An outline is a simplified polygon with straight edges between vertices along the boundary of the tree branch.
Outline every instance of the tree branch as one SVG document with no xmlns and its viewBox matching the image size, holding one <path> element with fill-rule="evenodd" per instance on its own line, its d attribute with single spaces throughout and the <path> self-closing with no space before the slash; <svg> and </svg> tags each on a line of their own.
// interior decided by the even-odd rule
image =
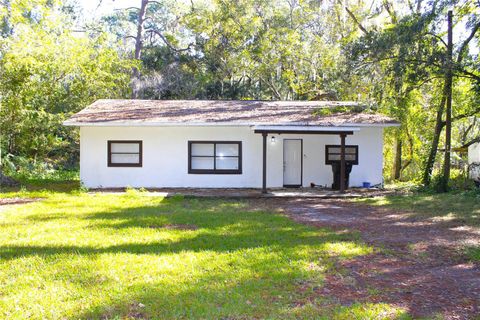
<svg viewBox="0 0 480 320">
<path fill-rule="evenodd" d="M 467 148 L 471 145 L 475 143 L 480 142 L 480 137 L 476 137 L 478 138 L 475 138 L 468 142 L 461 146 L 463 147 L 460 148 Z"/>
<path fill-rule="evenodd" d="M 439 36 L 433 33 L 429 32 L 428 32 L 425 34 L 432 36 L 437 39 L 441 41 L 442 44 L 446 47 L 447 47 L 447 43 Z"/>
<path fill-rule="evenodd" d="M 160 2 L 152 0 L 149 0 L 147 4 L 147 5 L 149 4 L 156 3 L 154 4 L 162 5 Z"/>
<path fill-rule="evenodd" d="M 136 7 L 128 7 L 126 8 L 118 8 L 113 10 L 116 11 L 121 11 L 136 10 L 140 10 L 140 8 Z"/>
<path fill-rule="evenodd" d="M 414 90 L 415 89 L 422 87 L 425 84 L 431 81 L 436 79 L 443 78 L 442 76 L 435 76 L 428 78 L 421 81 L 418 84 L 409 86 L 405 91 L 405 94 L 407 94 Z"/>
<path fill-rule="evenodd" d="M 478 82 L 480 82 L 480 76 L 473 73 L 469 71 L 462 68 L 460 68 L 459 71 L 464 74 L 469 76 L 471 78 L 477 81 Z"/>
<path fill-rule="evenodd" d="M 362 25 L 355 16 L 348 8 L 349 7 L 345 7 L 345 9 L 349 15 L 362 32 L 365 32 L 363 33 L 367 34 L 369 33 Z"/>
<path fill-rule="evenodd" d="M 153 18 L 149 16 L 150 17 L 145 17 L 143 21 L 145 24 L 145 21 L 153 19 Z"/>
<path fill-rule="evenodd" d="M 405 57 L 401 55 L 397 55 L 395 56 L 391 56 L 380 58 L 375 60 L 365 61 L 360 65 L 359 64 L 358 68 L 362 67 L 366 65 L 373 64 L 384 61 L 395 59 L 402 59 L 404 62 L 409 63 L 424 64 L 428 66 L 434 66 L 440 68 L 444 66 L 439 64 L 431 61 L 418 59 L 403 59 L 404 58 Z"/>
<path fill-rule="evenodd" d="M 473 110 L 473 111 L 463 114 L 458 115 L 454 117 L 452 117 L 452 122 L 458 120 L 459 120 L 470 117 L 477 116 L 475 115 L 480 114 L 480 107 L 477 107 L 479 108 Z M 442 121 L 442 124 L 445 125 L 445 121 Z"/>
<path fill-rule="evenodd" d="M 186 47 L 188 48 L 179 49 L 174 47 L 160 31 L 153 29 L 147 29 L 145 30 L 149 33 L 152 33 L 158 36 L 165 44 L 169 49 L 175 52 L 182 52 L 190 50 L 190 49 L 193 45 L 194 44 L 190 44 Z"/>
<path fill-rule="evenodd" d="M 389 15 L 391 19 L 393 24 L 396 24 L 397 22 L 397 18 L 395 14 L 394 10 L 391 6 L 391 4 L 387 1 L 389 0 L 384 0 L 383 3 L 383 5 Z"/>
<path fill-rule="evenodd" d="M 464 55 L 464 54 L 469 43 L 474 37 L 476 33 L 480 28 L 480 22 L 479 22 L 473 27 L 472 31 L 465 41 L 462 44 L 459 50 L 457 58 L 457 64 L 459 64 L 462 62 Z"/>
<path fill-rule="evenodd" d="M 466 140 L 469 133 L 476 125 L 476 118 L 474 118 L 472 122 L 469 125 L 463 132 L 461 138 L 461 140 L 464 144 Z"/>
<path fill-rule="evenodd" d="M 266 81 L 263 77 L 259 75 L 259 79 L 268 85 L 275 95 L 277 99 L 282 100 L 282 96 L 281 95 L 277 89 L 270 81 Z"/>
</svg>

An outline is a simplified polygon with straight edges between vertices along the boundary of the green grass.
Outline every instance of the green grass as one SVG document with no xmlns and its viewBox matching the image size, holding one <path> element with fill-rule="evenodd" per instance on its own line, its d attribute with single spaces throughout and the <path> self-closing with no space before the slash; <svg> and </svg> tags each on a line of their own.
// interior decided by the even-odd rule
<svg viewBox="0 0 480 320">
<path fill-rule="evenodd" d="M 415 192 L 404 195 L 400 195 L 371 198 L 364 198 L 356 201 L 370 205 L 379 206 L 410 212 L 411 217 L 421 220 L 429 220 L 439 224 L 443 224 L 447 227 L 450 225 L 454 226 L 463 225 L 471 227 L 476 229 L 480 228 L 480 193 L 476 191 L 468 192 L 432 193 L 422 192 Z M 480 247 L 468 247 L 465 251 L 469 258 L 473 261 L 480 261 Z"/>
<path fill-rule="evenodd" d="M 480 247 L 476 246 L 467 246 L 465 252 L 466 254 L 472 262 L 473 261 L 480 262 Z"/>
<path fill-rule="evenodd" d="M 74 194 L 84 191 L 81 187 L 77 172 L 73 172 L 67 179 L 62 179 L 58 176 L 54 176 L 49 179 L 28 178 L 16 180 L 20 182 L 18 187 L 6 187 L 0 186 L 0 198 L 7 198 L 16 197 L 29 198 L 48 197 L 56 193 L 61 194 L 67 193 Z"/>
<path fill-rule="evenodd" d="M 343 271 L 336 269 L 336 261 L 372 253 L 375 249 L 361 242 L 356 234 L 342 234 L 298 224 L 279 214 L 261 211 L 242 201 L 172 198 L 155 197 L 143 192 L 129 191 L 125 194 L 89 194 L 78 190 L 78 181 L 51 186 L 50 191 L 38 186 L 2 192 L 1 197 L 44 197 L 43 201 L 0 209 L 0 318 L 21 319 L 116 319 L 142 318 L 163 319 L 249 319 L 253 318 L 284 319 L 320 318 L 329 319 L 388 319 L 403 315 L 403 311 L 386 304 L 357 303 L 347 307 L 339 305 L 327 298 L 320 298 L 314 291 L 320 288 L 326 275 Z"/>
</svg>

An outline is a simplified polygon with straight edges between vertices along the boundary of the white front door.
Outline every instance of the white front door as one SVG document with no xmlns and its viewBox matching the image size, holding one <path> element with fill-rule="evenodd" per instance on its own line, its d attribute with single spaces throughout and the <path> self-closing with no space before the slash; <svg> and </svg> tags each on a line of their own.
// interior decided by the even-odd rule
<svg viewBox="0 0 480 320">
<path fill-rule="evenodd" d="M 285 187 L 298 187 L 302 185 L 302 164 L 303 166 L 302 156 L 303 152 L 302 139 L 283 139 L 283 183 Z"/>
</svg>

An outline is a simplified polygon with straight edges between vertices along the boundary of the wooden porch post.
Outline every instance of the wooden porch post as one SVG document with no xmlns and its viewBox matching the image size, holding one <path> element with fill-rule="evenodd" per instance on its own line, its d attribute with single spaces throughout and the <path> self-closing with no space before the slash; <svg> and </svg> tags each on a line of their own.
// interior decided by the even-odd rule
<svg viewBox="0 0 480 320">
<path fill-rule="evenodd" d="M 341 142 L 341 158 L 340 179 L 340 193 L 345 193 L 346 186 L 345 185 L 346 168 L 345 153 L 345 140 L 346 136 L 345 132 L 340 134 Z"/>
<path fill-rule="evenodd" d="M 262 193 L 265 194 L 267 193 L 266 181 L 267 177 L 267 137 L 268 133 L 266 132 L 262 132 L 263 142 L 263 163 L 262 182 Z"/>
</svg>

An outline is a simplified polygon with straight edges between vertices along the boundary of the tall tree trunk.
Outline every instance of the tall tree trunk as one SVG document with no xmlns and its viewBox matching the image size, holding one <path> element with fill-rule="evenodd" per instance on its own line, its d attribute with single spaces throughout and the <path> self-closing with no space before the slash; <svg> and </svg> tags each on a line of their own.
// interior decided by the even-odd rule
<svg viewBox="0 0 480 320">
<path fill-rule="evenodd" d="M 446 92 L 446 119 L 445 124 L 446 128 L 445 141 L 445 149 L 443 173 L 443 178 L 441 183 L 440 190 L 444 192 L 448 191 L 448 186 L 450 177 L 451 145 L 451 128 L 452 118 L 451 120 L 452 112 L 452 84 L 453 80 L 452 63 L 453 39 L 453 29 L 452 19 L 453 15 L 452 11 L 448 11 L 448 31 L 447 54 L 447 62 L 446 77 L 445 81 L 447 89 Z"/>
<path fill-rule="evenodd" d="M 394 168 L 393 172 L 394 174 L 393 176 L 394 180 L 399 180 L 401 175 L 402 165 L 402 142 L 401 138 L 397 135 L 396 142 L 395 154 L 394 163 Z"/>
<path fill-rule="evenodd" d="M 141 0 L 141 5 L 138 12 L 137 27 L 135 39 L 135 49 L 134 56 L 135 60 L 141 60 L 141 54 L 143 47 L 143 27 L 145 19 L 146 11 L 147 6 L 150 0 Z M 132 98 L 138 98 L 138 93 L 135 82 L 139 80 L 140 76 L 140 73 L 137 67 L 134 67 L 132 71 Z"/>
<path fill-rule="evenodd" d="M 442 96 L 441 101 L 437 109 L 435 129 L 433 138 L 431 144 L 429 155 L 425 163 L 423 175 L 422 182 L 424 186 L 429 186 L 431 181 L 431 177 L 438 149 L 441 133 L 444 126 L 444 123 L 442 119 L 444 111 L 446 99 L 446 94 L 447 88 L 446 82 L 442 91 Z"/>
<path fill-rule="evenodd" d="M 141 52 L 143 48 L 143 25 L 145 20 L 146 8 L 149 2 L 148 0 L 142 0 L 141 2 L 141 6 L 139 9 L 137 23 L 137 29 L 135 39 L 135 59 L 139 60 L 141 57 Z"/>
<path fill-rule="evenodd" d="M 396 130 L 395 145 L 395 153 L 393 171 L 393 176 L 394 180 L 399 180 L 401 176 L 402 166 L 402 151 L 403 147 L 402 142 L 402 132 L 406 124 L 405 118 L 406 116 L 406 111 L 400 115 L 400 122 L 402 123 L 402 127 L 400 127 Z M 403 81 L 401 79 L 397 78 L 395 82 L 395 88 L 396 96 L 395 101 L 398 108 L 405 111 L 406 107 L 406 96 L 402 92 Z"/>
</svg>

